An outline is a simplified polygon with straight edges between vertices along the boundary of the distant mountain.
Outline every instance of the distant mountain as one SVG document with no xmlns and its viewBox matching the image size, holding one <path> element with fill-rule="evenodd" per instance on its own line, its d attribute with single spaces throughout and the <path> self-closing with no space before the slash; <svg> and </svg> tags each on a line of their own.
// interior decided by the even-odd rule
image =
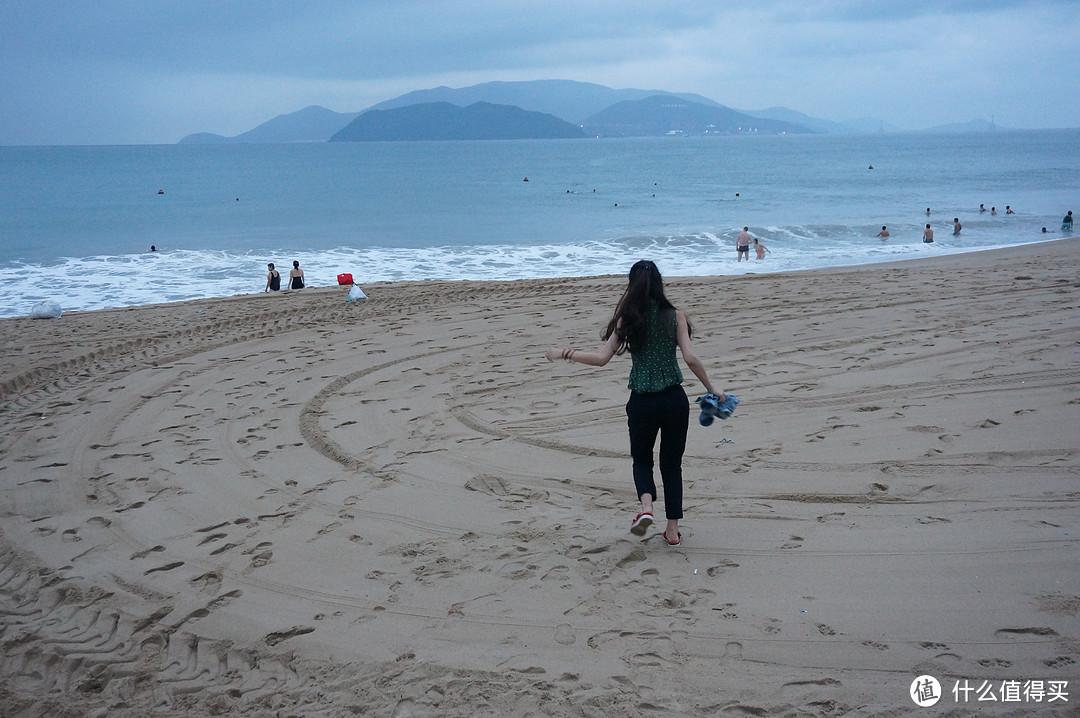
<svg viewBox="0 0 1080 718">
<path fill-rule="evenodd" d="M 998 129 L 994 123 L 980 119 L 971 121 L 964 123 L 954 123 L 935 126 L 924 130 L 926 132 L 941 133 L 983 132 Z"/>
<path fill-rule="evenodd" d="M 432 102 L 384 110 L 371 110 L 364 112 L 330 138 L 331 142 L 354 141 L 480 140 L 507 139 L 546 139 L 579 138 L 585 136 L 581 129 L 553 115 L 525 110 L 519 107 L 481 102 L 477 102 L 463 108 L 448 102 Z"/>
<path fill-rule="evenodd" d="M 236 141 L 232 138 L 208 132 L 200 132 L 187 135 L 177 142 L 177 144 L 220 144 L 231 143 Z"/>
<path fill-rule="evenodd" d="M 738 110 L 753 117 L 775 120 L 804 126 L 819 133 L 828 134 L 849 134 L 856 130 L 843 123 L 814 118 L 803 113 L 783 107 L 772 107 L 764 110 Z"/>
<path fill-rule="evenodd" d="M 618 137 L 677 135 L 739 134 L 762 133 L 768 134 L 791 133 L 813 133 L 811 129 L 799 124 L 756 117 L 718 105 L 705 105 L 688 101 L 671 95 L 656 95 L 639 100 L 619 102 L 591 116 L 582 122 L 583 128 L 589 136 Z"/>
<path fill-rule="evenodd" d="M 479 102 L 518 106 L 524 109 L 550 114 L 574 124 L 618 102 L 638 100 L 661 93 L 704 105 L 719 106 L 711 100 L 699 95 L 667 92 L 654 90 L 628 89 L 617 90 L 597 84 L 565 80 L 540 80 L 516 82 L 490 82 L 459 89 L 444 87 L 415 91 L 373 106 L 368 110 L 381 110 L 423 103 L 444 102 L 464 106 Z"/>
<path fill-rule="evenodd" d="M 464 107 L 480 102 L 518 107 L 524 110 L 548 114 L 577 125 L 620 103 L 640 101 L 657 96 L 673 97 L 691 104 L 737 113 L 744 117 L 735 120 L 734 128 L 750 126 L 758 132 L 786 131 L 837 134 L 895 132 L 901 129 L 881 120 L 869 118 L 835 122 L 819 119 L 782 107 L 774 107 L 758 111 L 733 110 L 701 95 L 637 89 L 614 89 L 597 84 L 565 80 L 540 80 L 517 82 L 490 82 L 457 89 L 445 87 L 414 91 L 372 106 L 363 112 L 382 111 L 415 105 L 442 102 Z M 229 137 L 208 133 L 198 133 L 186 136 L 180 142 L 186 144 L 312 142 L 326 141 L 359 116 L 362 112 L 338 113 L 316 105 L 296 112 L 279 116 L 235 137 Z M 948 125 L 931 131 L 982 131 L 984 120 L 960 125 Z M 660 133 L 661 124 L 649 128 L 650 133 L 665 134 L 669 131 L 695 133 L 672 125 Z M 722 129 L 726 121 L 708 123 Z"/>
<path fill-rule="evenodd" d="M 251 143 L 325 142 L 361 113 L 338 113 L 319 106 L 311 106 L 293 113 L 280 115 L 240 135 L 229 137 L 208 133 L 198 133 L 187 136 L 180 140 L 180 144 Z"/>
</svg>

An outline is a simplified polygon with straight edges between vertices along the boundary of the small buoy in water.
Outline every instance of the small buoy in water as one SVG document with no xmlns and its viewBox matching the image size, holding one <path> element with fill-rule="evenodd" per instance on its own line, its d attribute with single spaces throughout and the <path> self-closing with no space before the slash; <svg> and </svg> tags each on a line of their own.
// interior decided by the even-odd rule
<svg viewBox="0 0 1080 718">
<path fill-rule="evenodd" d="M 524 182 L 528 182 L 529 180 L 527 176 L 523 179 Z"/>
</svg>

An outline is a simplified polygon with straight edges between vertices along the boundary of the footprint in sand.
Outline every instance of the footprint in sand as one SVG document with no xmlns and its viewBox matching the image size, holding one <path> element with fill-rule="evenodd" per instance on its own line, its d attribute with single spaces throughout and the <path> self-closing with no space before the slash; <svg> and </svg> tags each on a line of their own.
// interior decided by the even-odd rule
<svg viewBox="0 0 1080 718">
<path fill-rule="evenodd" d="M 801 547 L 804 540 L 803 537 L 792 535 L 789 540 L 779 547 L 782 549 L 793 549 Z"/>
<path fill-rule="evenodd" d="M 144 575 L 149 575 L 156 572 L 165 572 L 173 570 L 184 565 L 183 561 L 178 561 L 165 564 L 164 565 L 148 569 L 144 571 Z"/>
<path fill-rule="evenodd" d="M 284 641 L 294 637 L 314 632 L 316 630 L 314 627 L 302 626 L 296 626 L 285 631 L 270 633 L 264 639 L 265 643 L 270 646 L 275 646 Z"/>
<path fill-rule="evenodd" d="M 248 567 L 242 573 L 248 573 L 258 568 L 265 566 L 271 561 L 273 554 L 269 549 L 258 553 L 252 557 Z"/>
<path fill-rule="evenodd" d="M 198 545 L 202 545 L 220 540 L 226 538 L 227 538 L 228 534 L 219 532 L 219 533 L 210 534 L 201 540 Z"/>
<path fill-rule="evenodd" d="M 465 482 L 465 488 L 469 490 L 497 496 L 505 496 L 509 494 L 505 481 L 499 477 L 488 474 L 480 474 Z"/>
<path fill-rule="evenodd" d="M 135 553 L 130 556 L 130 560 L 133 560 L 143 558 L 153 552 L 161 552 L 165 551 L 165 547 L 161 545 L 156 545 L 154 546 Z"/>
<path fill-rule="evenodd" d="M 733 562 L 726 560 L 724 560 L 719 564 L 706 569 L 706 574 L 711 577 L 722 575 L 729 568 L 735 568 L 740 567 L 738 563 Z"/>
<path fill-rule="evenodd" d="M 222 574 L 218 572 L 208 572 L 190 579 L 189 581 L 192 585 L 204 590 L 215 590 L 222 584 Z"/>
<path fill-rule="evenodd" d="M 1043 636 L 1055 636 L 1059 635 L 1056 631 L 1048 627 L 1027 627 L 1023 628 L 1006 628 L 995 630 L 995 635 L 1002 637 L 1007 637 L 1028 635 Z"/>
<path fill-rule="evenodd" d="M 712 610 L 718 612 L 720 618 L 727 620 L 734 620 L 738 618 L 738 614 L 734 610 L 736 604 L 732 603 L 727 603 L 720 607 L 713 607 Z"/>
</svg>

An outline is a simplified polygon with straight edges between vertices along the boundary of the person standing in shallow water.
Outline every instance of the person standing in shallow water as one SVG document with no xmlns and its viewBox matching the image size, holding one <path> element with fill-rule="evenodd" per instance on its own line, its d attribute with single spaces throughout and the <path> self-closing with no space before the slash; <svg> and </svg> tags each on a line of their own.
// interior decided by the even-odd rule
<svg viewBox="0 0 1080 718">
<path fill-rule="evenodd" d="M 290 272 L 290 282 L 289 289 L 301 289 L 305 287 L 304 276 L 304 272 L 299 267 L 299 262 L 294 260 L 293 263 L 293 268 Z"/>
<path fill-rule="evenodd" d="M 753 238 L 749 231 L 747 226 L 744 226 L 742 232 L 738 234 L 736 239 L 737 251 L 737 261 L 741 262 L 745 256 L 745 260 L 749 261 L 749 253 L 750 243 Z"/>
<path fill-rule="evenodd" d="M 669 546 L 681 545 L 682 537 L 678 521 L 683 518 L 682 456 L 684 452 L 689 421 L 689 402 L 681 383 L 683 378 L 676 355 L 676 347 L 680 350 L 686 364 L 708 392 L 717 394 L 722 402 L 727 400 L 726 393 L 714 391 L 703 364 L 694 351 L 691 341 L 692 328 L 685 315 L 666 298 L 661 275 L 653 262 L 643 259 L 632 266 L 627 287 L 602 335 L 605 342 L 598 350 L 590 352 L 553 347 L 545 351 L 547 361 L 559 359 L 600 367 L 604 366 L 615 356 L 630 350 L 632 365 L 628 384 L 631 394 L 626 406 L 634 480 L 641 511 L 631 523 L 631 533 L 643 536 L 653 521 L 654 500 L 658 498 L 653 469 L 653 450 L 658 434 L 660 438 L 659 461 L 667 523 L 663 535 Z"/>
</svg>

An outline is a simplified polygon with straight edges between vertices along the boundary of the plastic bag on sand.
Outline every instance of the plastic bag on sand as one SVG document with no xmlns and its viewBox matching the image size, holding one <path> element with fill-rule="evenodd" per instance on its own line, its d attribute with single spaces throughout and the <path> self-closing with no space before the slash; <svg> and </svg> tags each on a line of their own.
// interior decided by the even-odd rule
<svg viewBox="0 0 1080 718">
<path fill-rule="evenodd" d="M 59 304 L 53 300 L 44 300 L 34 305 L 30 313 L 29 317 L 33 319 L 39 319 L 58 318 L 62 315 L 62 310 Z"/>
<path fill-rule="evenodd" d="M 359 286 L 359 285 L 354 284 L 351 288 L 348 295 L 347 302 L 363 300 L 367 298 L 365 294 Z"/>
</svg>

